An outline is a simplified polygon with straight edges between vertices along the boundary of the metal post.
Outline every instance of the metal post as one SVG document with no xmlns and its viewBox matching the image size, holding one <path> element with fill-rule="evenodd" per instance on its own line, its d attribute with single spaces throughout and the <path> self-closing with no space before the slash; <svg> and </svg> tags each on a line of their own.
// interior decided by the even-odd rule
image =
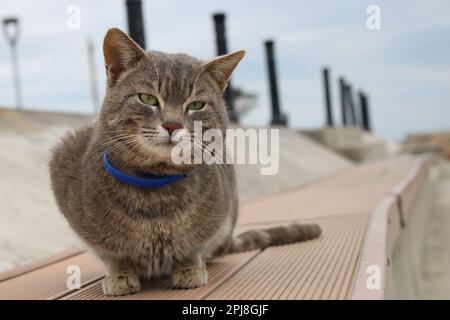
<svg viewBox="0 0 450 320">
<path fill-rule="evenodd" d="M 323 71 L 323 75 L 324 95 L 325 106 L 326 116 L 326 125 L 333 128 L 334 124 L 332 110 L 332 105 L 330 92 L 329 75 L 329 69 L 327 68 L 323 68 L 322 73 Z"/>
<path fill-rule="evenodd" d="M 355 106 L 353 98 L 353 92 L 352 87 L 350 84 L 346 84 L 346 101 L 348 104 L 347 108 L 350 117 L 348 123 L 353 126 L 357 126 L 357 120 L 355 110 Z"/>
<path fill-rule="evenodd" d="M 99 110 L 99 97 L 97 81 L 96 67 L 95 60 L 95 50 L 94 45 L 92 40 L 88 40 L 88 51 L 89 69 L 91 84 L 91 93 L 93 106 L 94 114 L 97 114 Z"/>
<path fill-rule="evenodd" d="M 271 99 L 272 113 L 272 117 L 271 124 L 274 125 L 283 125 L 283 126 L 287 125 L 287 119 L 286 115 L 282 113 L 279 102 L 278 89 L 277 83 L 275 62 L 274 51 L 274 42 L 271 40 L 266 40 L 265 43 L 268 70 L 269 80 Z"/>
<path fill-rule="evenodd" d="M 21 90 L 19 69 L 18 60 L 17 44 L 19 36 L 20 31 L 19 26 L 19 19 L 14 17 L 15 18 L 7 18 L 3 20 L 3 29 L 5 36 L 7 40 L 10 45 L 11 51 L 11 60 L 12 64 L 13 80 L 15 91 L 16 108 L 18 109 L 22 108 L 22 101 Z"/>
<path fill-rule="evenodd" d="M 217 13 L 213 15 L 214 25 L 215 23 L 216 43 L 217 55 L 223 55 L 228 53 L 226 34 L 225 19 L 226 17 L 224 13 Z"/>
<path fill-rule="evenodd" d="M 14 83 L 16 99 L 16 106 L 18 109 L 22 108 L 22 102 L 21 89 L 20 78 L 18 60 L 17 44 L 15 43 L 11 45 L 12 69 L 13 67 Z"/>
<path fill-rule="evenodd" d="M 371 131 L 370 116 L 369 112 L 368 99 L 366 95 L 362 92 L 360 90 L 359 94 L 361 110 L 361 116 L 363 129 L 367 131 Z"/>
<path fill-rule="evenodd" d="M 215 27 L 217 55 L 223 55 L 228 53 L 226 34 L 225 20 L 226 16 L 222 13 L 215 13 L 213 17 Z M 228 113 L 230 121 L 235 123 L 239 122 L 239 116 L 235 109 L 234 102 L 234 97 L 232 91 L 231 79 L 228 83 L 226 90 L 225 88 L 224 99 L 228 109 Z"/>
<path fill-rule="evenodd" d="M 349 125 L 348 117 L 347 112 L 346 93 L 346 84 L 344 78 L 340 77 L 342 78 L 339 78 L 340 98 L 341 112 L 342 122 L 342 126 L 345 127 Z"/>
<path fill-rule="evenodd" d="M 128 25 L 129 33 L 130 37 L 144 49 L 146 48 L 145 36 L 144 29 L 144 22 L 142 10 L 142 0 L 126 0 L 127 13 L 128 21 Z"/>
</svg>

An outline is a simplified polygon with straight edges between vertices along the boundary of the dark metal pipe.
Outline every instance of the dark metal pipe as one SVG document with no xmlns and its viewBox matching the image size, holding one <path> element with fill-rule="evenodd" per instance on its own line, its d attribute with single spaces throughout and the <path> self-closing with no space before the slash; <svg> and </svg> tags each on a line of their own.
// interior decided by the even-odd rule
<svg viewBox="0 0 450 320">
<path fill-rule="evenodd" d="M 127 13 L 128 21 L 128 29 L 130 37 L 144 49 L 146 48 L 146 45 L 144 29 L 144 22 L 142 10 L 142 0 L 126 0 Z"/>
<path fill-rule="evenodd" d="M 353 90 L 351 85 L 350 84 L 346 84 L 346 95 L 347 109 L 349 116 L 348 123 L 353 126 L 357 126 L 357 120 L 356 116 L 354 100 L 353 95 Z"/>
<path fill-rule="evenodd" d="M 277 81 L 276 74 L 275 60 L 274 53 L 274 42 L 271 40 L 266 40 L 265 43 L 268 70 L 270 91 L 271 96 L 272 116 L 271 124 L 274 125 L 283 125 L 283 126 L 287 125 L 287 117 L 282 113 L 279 101 Z"/>
<path fill-rule="evenodd" d="M 326 121 L 326 125 L 330 127 L 334 127 L 334 123 L 332 111 L 332 106 L 330 90 L 329 73 L 329 69 L 324 67 L 322 71 L 323 75 L 324 99 L 325 103 Z"/>
<path fill-rule="evenodd" d="M 213 17 L 215 27 L 217 55 L 223 55 L 228 53 L 226 34 L 225 20 L 226 16 L 222 13 L 215 13 Z M 228 113 L 230 121 L 235 123 L 239 122 L 239 117 L 235 109 L 234 102 L 234 97 L 232 91 L 231 79 L 228 83 L 226 90 L 225 88 L 224 99 L 228 109 Z"/>
<path fill-rule="evenodd" d="M 339 78 L 340 100 L 341 109 L 342 125 L 343 126 L 345 127 L 349 125 L 349 122 L 347 112 L 347 105 L 346 100 L 347 102 L 346 95 L 346 83 L 343 77 Z"/>
<path fill-rule="evenodd" d="M 226 32 L 225 21 L 226 17 L 224 13 L 217 13 L 213 15 L 214 24 L 215 24 L 216 41 L 217 55 L 223 55 L 228 53 L 226 34 Z"/>
<path fill-rule="evenodd" d="M 359 92 L 360 103 L 361 109 L 361 113 L 362 125 L 363 129 L 370 132 L 371 131 L 370 116 L 369 111 L 368 100 L 367 96 L 363 92 Z"/>
</svg>

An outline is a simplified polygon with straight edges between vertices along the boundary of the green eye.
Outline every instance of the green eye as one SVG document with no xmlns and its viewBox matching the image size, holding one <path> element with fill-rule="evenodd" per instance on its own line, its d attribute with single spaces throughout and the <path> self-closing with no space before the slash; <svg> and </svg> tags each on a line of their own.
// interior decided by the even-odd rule
<svg viewBox="0 0 450 320">
<path fill-rule="evenodd" d="M 205 102 L 200 101 L 196 101 L 191 103 L 187 106 L 187 108 L 188 110 L 195 111 L 203 109 L 205 105 Z"/>
<path fill-rule="evenodd" d="M 152 106 L 159 106 L 159 102 L 157 98 L 155 96 L 147 94 L 139 94 L 138 96 L 141 102 L 147 105 Z"/>
</svg>

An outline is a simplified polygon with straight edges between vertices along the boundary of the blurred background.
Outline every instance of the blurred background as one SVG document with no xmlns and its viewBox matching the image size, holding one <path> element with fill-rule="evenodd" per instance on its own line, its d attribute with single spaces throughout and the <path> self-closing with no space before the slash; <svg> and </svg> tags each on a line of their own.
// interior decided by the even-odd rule
<svg viewBox="0 0 450 320">
<path fill-rule="evenodd" d="M 143 2 L 145 38 L 148 49 L 170 52 L 185 52 L 204 59 L 216 56 L 215 37 L 212 13 L 226 12 L 228 50 L 247 49 L 247 56 L 234 75 L 234 85 L 258 97 L 258 105 L 241 118 L 242 123 L 250 125 L 266 125 L 270 120 L 270 107 L 263 41 L 270 39 L 276 40 L 276 57 L 280 102 L 293 127 L 310 128 L 323 125 L 324 115 L 320 68 L 330 66 L 335 113 L 338 117 L 338 93 L 337 76 L 343 76 L 352 84 L 355 90 L 364 89 L 370 97 L 374 130 L 382 137 L 397 140 L 403 139 L 407 133 L 448 128 L 450 119 L 450 59 L 450 45 L 448 39 L 450 24 L 447 14 L 450 4 L 447 0 L 429 2 L 391 1 L 376 1 L 381 11 L 381 29 L 369 30 L 366 25 L 369 15 L 366 11 L 373 1 L 347 0 L 337 3 L 321 0 L 315 2 L 282 0 L 278 1 L 249 1 L 219 0 L 211 1 L 153 0 Z M 23 106 L 29 109 L 84 113 L 93 113 L 87 41 L 93 42 L 99 98 L 103 98 L 105 78 L 101 45 L 106 30 L 112 26 L 127 30 L 127 16 L 124 0 L 98 1 L 61 1 L 41 0 L 37 2 L 19 0 L 2 2 L 0 17 L 15 16 L 20 19 L 20 35 L 18 43 L 19 63 Z M 15 104 L 8 44 L 3 38 L 0 42 L 0 105 L 8 107 Z M 71 5 L 79 9 L 80 25 L 73 27 L 75 11 Z"/>
</svg>

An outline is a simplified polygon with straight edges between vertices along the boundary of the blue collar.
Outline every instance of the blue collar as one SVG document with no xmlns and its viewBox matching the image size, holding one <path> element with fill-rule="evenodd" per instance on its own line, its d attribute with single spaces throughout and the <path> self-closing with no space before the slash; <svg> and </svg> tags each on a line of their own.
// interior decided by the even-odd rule
<svg viewBox="0 0 450 320">
<path fill-rule="evenodd" d="M 113 166 L 109 161 L 106 151 L 103 156 L 103 164 L 106 171 L 117 180 L 125 184 L 129 184 L 137 186 L 147 188 L 162 187 L 176 182 L 181 179 L 185 177 L 185 175 L 175 175 L 161 176 L 150 174 L 145 174 L 146 178 L 142 178 L 128 175 L 122 172 Z"/>
</svg>

